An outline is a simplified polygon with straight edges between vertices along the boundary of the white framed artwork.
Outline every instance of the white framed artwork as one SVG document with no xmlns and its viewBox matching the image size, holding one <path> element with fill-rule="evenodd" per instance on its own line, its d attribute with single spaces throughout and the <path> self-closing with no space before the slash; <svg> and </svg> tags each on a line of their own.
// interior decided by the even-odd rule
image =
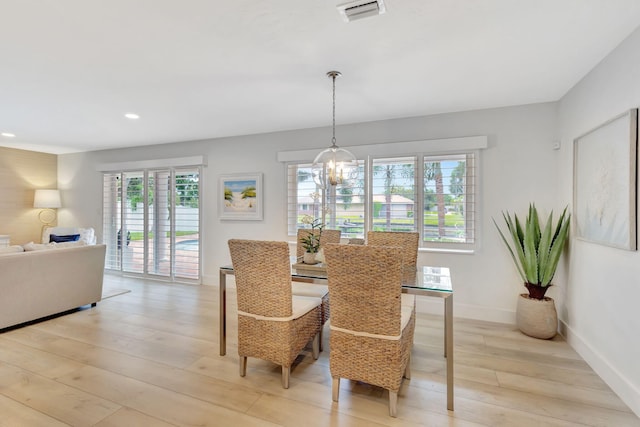
<svg viewBox="0 0 640 427">
<path fill-rule="evenodd" d="M 252 174 L 232 174 L 220 175 L 218 201 L 220 219 L 227 220 L 263 220 L 263 199 L 262 173 L 254 173 Z"/>
<path fill-rule="evenodd" d="M 579 137 L 574 140 L 574 211 L 576 237 L 583 240 L 627 250 L 637 250 L 636 199 L 638 119 L 638 109 L 631 109 Z"/>
</svg>

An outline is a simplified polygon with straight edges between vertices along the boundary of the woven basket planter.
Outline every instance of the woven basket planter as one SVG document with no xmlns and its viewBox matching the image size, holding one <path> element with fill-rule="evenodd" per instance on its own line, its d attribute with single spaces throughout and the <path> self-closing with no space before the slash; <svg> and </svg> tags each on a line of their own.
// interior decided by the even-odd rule
<svg viewBox="0 0 640 427">
<path fill-rule="evenodd" d="M 558 320 L 554 300 L 548 296 L 541 300 L 529 298 L 528 294 L 520 294 L 518 299 L 516 317 L 517 315 L 517 325 L 521 332 L 529 336 L 541 339 L 548 339 L 552 338 L 556 335 L 558 326 Z"/>
</svg>

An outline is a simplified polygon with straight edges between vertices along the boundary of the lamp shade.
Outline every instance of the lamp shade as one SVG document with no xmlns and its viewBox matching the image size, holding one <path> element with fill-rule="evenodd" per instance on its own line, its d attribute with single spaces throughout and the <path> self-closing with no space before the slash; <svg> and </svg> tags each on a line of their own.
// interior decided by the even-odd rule
<svg viewBox="0 0 640 427">
<path fill-rule="evenodd" d="M 34 202 L 34 208 L 60 208 L 61 206 L 60 192 L 56 189 L 38 189 L 35 191 Z"/>
</svg>

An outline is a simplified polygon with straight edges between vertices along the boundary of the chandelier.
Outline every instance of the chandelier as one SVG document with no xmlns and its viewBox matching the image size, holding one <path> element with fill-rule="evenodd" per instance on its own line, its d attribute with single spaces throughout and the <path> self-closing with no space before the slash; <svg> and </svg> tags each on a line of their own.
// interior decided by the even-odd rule
<svg viewBox="0 0 640 427">
<path fill-rule="evenodd" d="M 341 76 L 340 71 L 331 71 L 326 74 L 333 82 L 333 122 L 332 126 L 333 132 L 332 141 L 332 145 L 318 154 L 313 162 L 314 178 L 317 183 L 322 186 L 335 186 L 339 184 L 343 184 L 349 177 L 350 173 L 357 168 L 357 158 L 349 151 L 336 145 L 335 128 L 335 108 L 336 104 L 335 99 L 335 82 L 337 77 Z"/>
</svg>

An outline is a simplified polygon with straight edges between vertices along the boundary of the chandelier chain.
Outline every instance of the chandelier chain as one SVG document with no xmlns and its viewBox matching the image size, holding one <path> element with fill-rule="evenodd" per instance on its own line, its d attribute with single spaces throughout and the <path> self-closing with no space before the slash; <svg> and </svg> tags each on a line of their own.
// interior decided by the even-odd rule
<svg viewBox="0 0 640 427">
<path fill-rule="evenodd" d="M 336 78 L 341 76 L 341 73 L 338 71 L 330 71 L 326 73 L 328 77 L 332 78 L 333 84 L 333 99 L 332 122 L 332 128 L 333 132 L 332 137 L 332 147 L 336 149 L 336 139 L 335 134 L 336 128 L 335 119 L 336 113 L 335 115 L 336 105 Z"/>
<path fill-rule="evenodd" d="M 336 126 L 335 120 L 336 100 L 336 89 L 335 91 L 336 77 L 338 77 L 334 74 L 332 75 L 333 83 L 333 131 L 332 142 L 335 147 L 336 143 L 335 130 Z"/>
</svg>

